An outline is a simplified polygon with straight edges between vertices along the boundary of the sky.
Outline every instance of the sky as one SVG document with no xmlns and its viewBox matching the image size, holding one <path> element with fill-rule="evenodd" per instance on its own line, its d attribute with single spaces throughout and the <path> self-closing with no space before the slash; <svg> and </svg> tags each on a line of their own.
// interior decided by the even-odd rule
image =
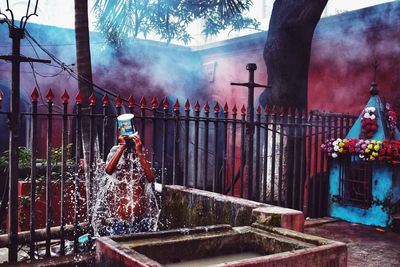
<svg viewBox="0 0 400 267">
<path fill-rule="evenodd" d="M 74 28 L 74 1 L 70 0 L 39 0 L 38 11 L 38 17 L 31 17 L 30 22 L 68 28 Z M 362 8 L 387 2 L 391 2 L 391 0 L 330 0 L 322 16 L 329 16 L 338 14 L 344 12 Z M 261 22 L 260 30 L 267 30 L 268 28 L 269 17 L 271 13 L 274 0 L 253 0 L 253 8 L 249 11 L 249 16 L 256 18 Z M 201 32 L 199 24 L 195 25 L 189 29 L 195 38 L 190 45 L 200 45 L 208 41 L 218 41 L 250 33 L 251 32 L 245 32 L 232 34 L 222 33 L 220 36 L 206 40 L 200 33 Z M 9 0 L 11 8 L 15 13 L 15 18 L 20 18 L 26 11 L 26 7 L 28 0 Z M 89 13 L 89 20 L 90 30 L 95 31 L 95 18 L 92 12 Z M 88 0 L 89 8 L 91 10 L 96 0 Z M 5 6 L 6 0 L 0 0 L 0 6 L 3 10 Z M 36 0 L 32 0 L 31 2 L 36 2 Z"/>
</svg>

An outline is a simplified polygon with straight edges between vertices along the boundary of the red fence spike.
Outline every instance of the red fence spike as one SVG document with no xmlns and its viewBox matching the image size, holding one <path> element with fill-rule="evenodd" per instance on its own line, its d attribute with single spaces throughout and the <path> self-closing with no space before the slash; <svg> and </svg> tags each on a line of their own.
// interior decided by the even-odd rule
<svg viewBox="0 0 400 267">
<path fill-rule="evenodd" d="M 285 112 L 285 110 L 284 106 L 281 106 L 279 112 L 280 116 L 284 116 Z"/>
<path fill-rule="evenodd" d="M 109 98 L 107 94 L 104 94 L 104 95 L 102 99 L 102 103 L 103 107 L 107 107 L 109 104 Z"/>
<path fill-rule="evenodd" d="M 140 101 L 140 104 L 143 109 L 146 105 L 147 104 L 144 96 L 143 95 Z"/>
<path fill-rule="evenodd" d="M 217 113 L 219 112 L 220 108 L 219 104 L 217 101 L 214 106 L 214 112 Z"/>
<path fill-rule="evenodd" d="M 94 94 L 92 93 L 89 98 L 89 105 L 91 106 L 95 106 L 96 104 L 96 98 Z"/>
<path fill-rule="evenodd" d="M 267 105 L 266 105 L 264 109 L 264 112 L 266 115 L 269 114 L 269 109 Z"/>
<path fill-rule="evenodd" d="M 175 111 L 179 110 L 180 106 L 178 99 L 177 98 L 174 105 L 174 109 Z"/>
<path fill-rule="evenodd" d="M 46 97 L 48 101 L 49 102 L 53 102 L 54 96 L 53 92 L 52 92 L 51 88 L 50 88 L 46 96 Z"/>
<path fill-rule="evenodd" d="M 223 108 L 224 112 L 224 113 L 228 113 L 229 110 L 227 102 L 226 101 Z"/>
<path fill-rule="evenodd" d="M 208 103 L 207 101 L 204 107 L 204 109 L 207 113 L 208 111 L 209 113 L 210 107 Z"/>
<path fill-rule="evenodd" d="M 200 111 L 201 106 L 200 105 L 198 101 L 196 101 L 196 103 L 194 107 L 196 111 Z"/>
<path fill-rule="evenodd" d="M 169 107 L 169 102 L 167 97 L 165 97 L 163 101 L 163 105 L 164 109 L 168 109 Z"/>
<path fill-rule="evenodd" d="M 135 100 L 133 96 L 131 96 L 133 95 L 129 96 L 128 101 L 128 106 L 129 108 L 133 108 L 135 104 Z"/>
<path fill-rule="evenodd" d="M 64 104 L 68 104 L 69 98 L 70 98 L 66 90 L 64 90 L 64 92 L 62 96 L 61 97 L 62 100 Z"/>
<path fill-rule="evenodd" d="M 294 114 L 295 118 L 298 118 L 299 116 L 299 111 L 296 107 Z"/>
<path fill-rule="evenodd" d="M 289 117 L 293 116 L 292 115 L 292 109 L 289 107 L 287 111 L 288 118 Z"/>
<path fill-rule="evenodd" d="M 186 111 L 190 110 L 190 104 L 188 99 L 186 99 L 184 106 L 184 107 Z"/>
<path fill-rule="evenodd" d="M 82 104 L 83 98 L 81 91 L 82 90 L 79 90 L 75 98 L 76 102 L 76 104 Z"/>
<path fill-rule="evenodd" d="M 241 111 L 242 115 L 246 114 L 246 109 L 244 105 L 244 103 L 241 109 Z"/>
<path fill-rule="evenodd" d="M 256 111 L 257 114 L 261 114 L 261 107 L 259 104 Z"/>
<path fill-rule="evenodd" d="M 277 110 L 276 106 L 274 105 L 273 104 L 271 111 L 272 114 L 276 114 Z"/>
<path fill-rule="evenodd" d="M 306 117 L 306 111 L 304 108 L 302 111 L 302 119 L 305 119 Z"/>
<path fill-rule="evenodd" d="M 35 87 L 32 92 L 31 95 L 32 102 L 37 102 L 37 101 L 39 97 L 39 93 L 36 87 Z"/>
<path fill-rule="evenodd" d="M 119 108 L 120 107 L 122 106 L 122 100 L 120 96 L 121 95 L 117 95 L 116 99 L 115 100 L 115 106 Z"/>
<path fill-rule="evenodd" d="M 237 109 L 238 111 L 236 104 L 234 104 L 234 106 L 232 110 L 233 114 L 237 114 Z"/>
<path fill-rule="evenodd" d="M 158 108 L 159 104 L 156 97 L 153 97 L 152 102 L 151 100 L 151 105 L 153 109 Z"/>
</svg>

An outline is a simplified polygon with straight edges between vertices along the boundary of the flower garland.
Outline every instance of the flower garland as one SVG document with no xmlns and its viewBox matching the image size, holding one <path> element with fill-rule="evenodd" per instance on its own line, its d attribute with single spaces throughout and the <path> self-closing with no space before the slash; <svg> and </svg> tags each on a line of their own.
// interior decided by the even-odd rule
<svg viewBox="0 0 400 267">
<path fill-rule="evenodd" d="M 398 117 L 398 115 L 389 103 L 386 103 L 385 107 L 386 111 L 386 119 L 389 132 L 390 136 L 393 138 L 395 137 L 397 125 Z"/>
<path fill-rule="evenodd" d="M 373 140 L 354 139 L 352 138 L 344 139 L 336 138 L 338 139 L 331 138 L 333 139 L 326 140 L 324 144 L 321 145 L 322 150 L 326 152 L 329 157 L 336 158 L 342 155 L 353 155 L 358 156 L 361 160 L 370 161 L 378 160 L 379 161 L 385 161 L 389 163 L 396 164 L 400 164 L 400 141 L 390 140 L 379 141 Z"/>
<path fill-rule="evenodd" d="M 376 108 L 374 107 L 366 107 L 363 111 L 361 121 L 362 129 L 360 134 L 360 138 L 366 139 L 367 138 L 369 139 L 373 137 L 373 136 L 377 130 L 378 126 L 377 121 Z"/>
</svg>

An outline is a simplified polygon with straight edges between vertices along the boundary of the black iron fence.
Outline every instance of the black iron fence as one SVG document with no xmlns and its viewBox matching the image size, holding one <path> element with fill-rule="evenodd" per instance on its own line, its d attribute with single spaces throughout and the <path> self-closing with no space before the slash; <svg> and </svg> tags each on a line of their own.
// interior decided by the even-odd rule
<svg viewBox="0 0 400 267">
<path fill-rule="evenodd" d="M 167 97 L 160 104 L 155 97 L 148 106 L 144 98 L 137 104 L 132 96 L 124 103 L 119 96 L 111 102 L 107 95 L 99 99 L 92 95 L 89 99 L 89 108 L 82 109 L 83 98 L 79 93 L 72 102 L 66 92 L 57 101 L 50 90 L 46 97 L 48 106 L 38 111 L 39 94 L 35 88 L 32 94 L 32 111 L 21 115 L 29 120 L 30 139 L 28 151 L 32 151 L 30 159 L 28 178 L 29 186 L 24 205 L 20 194 L 18 204 L 10 200 L 8 222 L 25 220 L 26 232 L 21 225 L 17 232 L 0 237 L 0 246 L 10 246 L 9 253 L 16 253 L 17 244 L 29 244 L 29 254 L 32 259 L 36 258 L 37 242 L 45 240 L 45 257 L 50 257 L 52 240 L 59 240 L 60 255 L 66 254 L 65 244 L 66 240 L 74 241 L 74 251 L 79 252 L 78 236 L 91 231 L 90 218 L 86 211 L 92 208 L 90 199 L 96 164 L 100 158 L 105 160 L 111 147 L 116 144 L 117 136 L 116 117 L 123 113 L 133 113 L 135 126 L 142 138 L 147 156 L 157 176 L 157 182 L 163 184 L 178 184 L 305 211 L 306 216 L 315 217 L 325 216 L 327 212 L 328 160 L 319 147 L 325 139 L 345 136 L 355 120 L 355 116 L 314 111 L 309 112 L 275 107 L 256 108 L 254 122 L 249 122 L 245 105 L 240 108 L 214 103 L 211 108 L 209 103 L 170 101 Z M 40 224 L 38 200 L 44 194 L 45 205 L 44 227 Z M 253 134 L 253 161 L 246 160 L 248 134 Z M 59 111 L 54 111 L 54 102 L 61 102 Z M 83 170 L 86 166 L 89 179 L 84 179 Z M 2 116 L 10 115 L 8 111 L 1 111 Z M 87 163 L 82 164 L 84 153 Z M 10 179 L 26 178 L 21 176 Z M 2 211 L 2 220 L 6 214 Z M 19 217 L 12 220 L 11 216 Z M 60 146 L 58 150 L 51 149 Z"/>
</svg>

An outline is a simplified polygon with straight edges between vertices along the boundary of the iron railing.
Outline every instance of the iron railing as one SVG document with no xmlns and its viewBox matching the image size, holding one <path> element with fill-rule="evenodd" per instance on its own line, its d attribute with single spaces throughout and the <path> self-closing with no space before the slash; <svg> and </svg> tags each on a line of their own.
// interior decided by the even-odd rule
<svg viewBox="0 0 400 267">
<path fill-rule="evenodd" d="M 82 109 L 82 94 L 78 94 L 72 104 L 66 91 L 58 101 L 50 90 L 47 96 L 47 108 L 38 111 L 39 92 L 35 89 L 32 94 L 32 111 L 20 115 L 29 118 L 31 126 L 31 168 L 30 179 L 31 183 L 29 221 L 29 232 L 18 233 L 18 244 L 30 244 L 30 257 L 34 259 L 37 240 L 46 240 L 46 257 L 50 257 L 50 246 L 53 239 L 60 240 L 60 255 L 65 254 L 65 239 L 74 240 L 74 252 L 79 252 L 78 238 L 82 233 L 91 232 L 90 217 L 85 214 L 91 207 L 90 197 L 96 160 L 100 158 L 105 160 L 111 147 L 116 144 L 116 116 L 127 112 L 135 114 L 134 123 L 142 138 L 148 157 L 157 176 L 157 182 L 163 184 L 177 184 L 245 198 L 304 211 L 306 216 L 317 217 L 326 215 L 327 206 L 328 172 L 328 160 L 319 147 L 327 138 L 344 137 L 356 119 L 351 115 L 312 111 L 308 114 L 304 111 L 274 107 L 256 108 L 254 122 L 249 122 L 245 105 L 239 111 L 235 105 L 230 108 L 226 102 L 223 107 L 218 103 L 214 103 L 213 108 L 206 101 L 202 107 L 198 101 L 192 106 L 187 99 L 182 108 L 178 99 L 173 103 L 167 97 L 160 103 L 154 97 L 149 106 L 143 97 L 137 104 L 132 96 L 124 105 L 120 97 L 115 98 L 112 104 L 107 94 L 98 102 L 93 94 L 89 100 L 89 110 Z M 39 147 L 46 147 L 46 212 L 45 229 L 38 230 L 36 208 L 38 180 L 37 158 L 42 156 Z M 51 149 L 58 137 L 61 143 L 61 169 L 58 178 L 54 176 Z M 253 161 L 246 160 L 246 150 L 245 141 L 248 127 L 254 128 Z M 88 154 L 88 164 L 89 182 L 85 184 L 82 178 L 82 167 L 81 160 L 85 149 Z M 72 217 L 67 208 L 72 190 L 74 212 Z M 0 246 L 9 246 L 11 241 L 4 235 L 0 240 Z M 67 173 L 72 173 L 74 185 L 71 189 L 67 181 Z M 62 103 L 60 113 L 53 110 L 54 101 Z M 73 154 L 68 158 L 67 149 L 69 143 L 74 143 Z M 60 209 L 60 219 L 55 219 L 52 213 L 59 205 Z M 59 203 L 53 203 L 53 194 L 60 194 Z M 84 134 L 88 143 L 86 149 L 81 139 Z M 74 161 L 73 169 L 66 163 L 69 158 Z M 56 179 L 60 180 L 59 191 L 53 184 Z M 252 169 L 253 176 L 245 175 L 248 168 Z M 1 115 L 9 115 L 9 111 L 1 111 Z M 81 209 L 85 202 L 87 208 Z M 44 141 L 40 136 L 47 136 Z M 88 194 L 81 192 L 86 190 Z"/>
</svg>

